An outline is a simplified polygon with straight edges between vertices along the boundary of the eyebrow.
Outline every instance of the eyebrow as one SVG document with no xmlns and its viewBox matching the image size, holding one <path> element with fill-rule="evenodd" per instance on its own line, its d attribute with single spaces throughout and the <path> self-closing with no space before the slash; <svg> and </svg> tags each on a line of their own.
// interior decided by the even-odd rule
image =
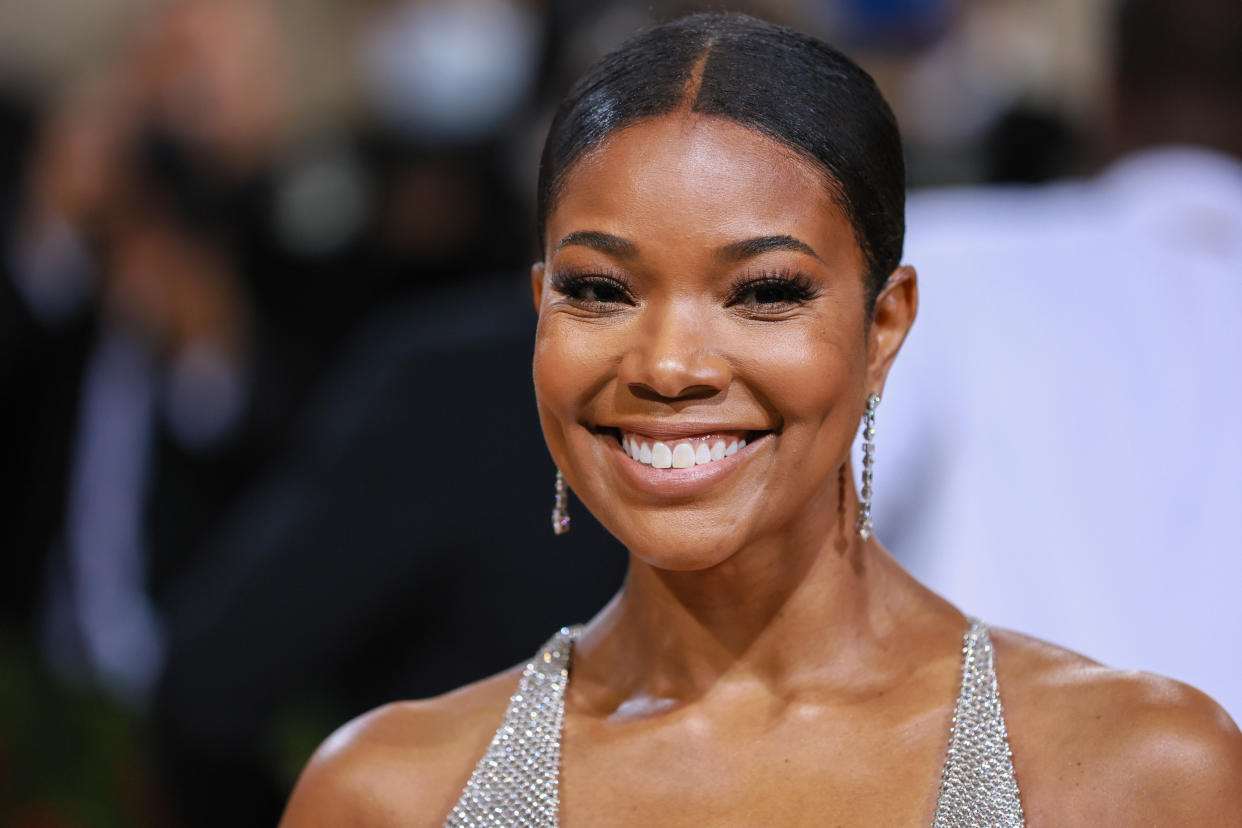
<svg viewBox="0 0 1242 828">
<path fill-rule="evenodd" d="M 571 232 L 561 239 L 556 246 L 554 252 L 558 251 L 567 246 L 577 245 L 587 247 L 623 258 L 634 258 L 637 254 L 637 248 L 632 242 L 614 235 L 598 231 L 583 230 Z"/>
<path fill-rule="evenodd" d="M 786 235 L 774 235 L 752 238 L 730 243 L 721 248 L 719 256 L 724 260 L 735 262 L 751 258 L 768 252 L 780 250 L 799 252 L 809 255 L 823 263 L 823 259 L 809 245 L 794 237 Z"/>
<path fill-rule="evenodd" d="M 718 255 L 723 261 L 738 262 L 769 252 L 781 250 L 803 253 L 823 262 L 815 250 L 803 241 L 788 235 L 772 235 L 751 238 L 729 243 L 720 248 Z M 558 242 L 554 252 L 573 245 L 584 246 L 606 253 L 629 259 L 637 257 L 637 248 L 634 243 L 621 237 L 599 231 L 584 230 L 569 233 Z"/>
</svg>

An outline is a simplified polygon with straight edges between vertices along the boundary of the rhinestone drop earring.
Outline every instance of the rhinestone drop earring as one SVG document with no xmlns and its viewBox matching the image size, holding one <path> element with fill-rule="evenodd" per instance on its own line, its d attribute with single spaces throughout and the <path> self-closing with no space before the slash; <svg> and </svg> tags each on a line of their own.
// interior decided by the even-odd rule
<svg viewBox="0 0 1242 828">
<path fill-rule="evenodd" d="M 867 399 L 867 407 L 863 417 L 862 438 L 862 487 L 856 529 L 859 537 L 864 541 L 869 539 L 873 534 L 872 517 L 872 509 L 875 421 L 876 409 L 881 400 L 879 394 L 871 393 Z"/>
<path fill-rule="evenodd" d="M 560 470 L 558 468 L 555 478 L 555 493 L 554 506 L 552 512 L 552 527 L 555 535 L 562 535 L 570 530 L 570 518 L 568 512 L 568 487 Z"/>
</svg>

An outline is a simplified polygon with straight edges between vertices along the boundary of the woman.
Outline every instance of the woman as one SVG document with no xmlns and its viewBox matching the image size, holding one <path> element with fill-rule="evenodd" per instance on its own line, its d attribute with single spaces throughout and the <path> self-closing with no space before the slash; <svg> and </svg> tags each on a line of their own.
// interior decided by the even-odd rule
<svg viewBox="0 0 1242 828">
<path fill-rule="evenodd" d="M 620 594 L 584 628 L 559 632 L 530 663 L 440 698 L 390 705 L 343 727 L 313 757 L 288 807 L 285 825 L 911 825 L 1242 824 L 1242 734 L 1207 697 L 1168 680 L 1110 670 L 1050 645 L 975 623 L 905 574 L 869 533 L 872 428 L 885 376 L 916 314 L 915 271 L 900 264 L 905 181 L 894 118 L 868 75 L 815 39 L 744 17 L 703 14 L 641 33 L 596 65 L 562 103 L 545 146 L 539 192 L 544 259 L 531 270 L 539 321 L 533 378 L 545 437 L 558 467 L 583 502 L 630 551 L 630 571 Z M 861 502 L 854 490 L 849 448 L 861 419 L 865 449 Z M 496 613 L 520 612 L 525 594 Z"/>
</svg>

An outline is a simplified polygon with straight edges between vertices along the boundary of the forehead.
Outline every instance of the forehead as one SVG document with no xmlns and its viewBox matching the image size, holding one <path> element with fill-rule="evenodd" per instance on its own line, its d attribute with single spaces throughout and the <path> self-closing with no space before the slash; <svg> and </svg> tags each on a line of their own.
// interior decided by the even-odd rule
<svg viewBox="0 0 1242 828">
<path fill-rule="evenodd" d="M 832 183 L 818 167 L 779 142 L 730 120 L 687 113 L 649 119 L 616 132 L 574 165 L 548 218 L 548 241 L 552 247 L 565 233 L 583 229 L 601 230 L 633 239 L 638 245 L 695 242 L 714 245 L 739 238 L 783 234 L 806 239 L 822 253 L 830 247 L 856 248 L 852 226 L 833 196 Z"/>
</svg>

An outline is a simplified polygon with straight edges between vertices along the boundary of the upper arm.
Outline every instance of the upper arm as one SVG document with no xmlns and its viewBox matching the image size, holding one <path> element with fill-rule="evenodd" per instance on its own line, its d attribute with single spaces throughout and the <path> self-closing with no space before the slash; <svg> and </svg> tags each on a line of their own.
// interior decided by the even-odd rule
<svg viewBox="0 0 1242 828">
<path fill-rule="evenodd" d="M 282 828 L 311 828 L 315 826 L 416 826 L 442 824 L 501 720 L 522 665 L 437 699 L 389 704 L 364 715 L 340 728 L 319 747 L 303 772 L 291 796 L 281 823 Z"/>
<path fill-rule="evenodd" d="M 994 636 L 1001 693 L 1016 773 L 1028 825 L 1094 828 L 1105 826 L 1216 826 L 1242 828 L 1242 733 L 1225 712 L 1207 695 L 1182 683 L 1146 673 L 1113 670 L 1071 652 L 999 629 Z"/>
<path fill-rule="evenodd" d="M 1090 676 L 1050 692 L 1044 702 L 1044 712 L 1017 725 L 1021 739 L 1013 742 L 1014 760 L 1030 826 L 1098 828 L 1105 825 L 1166 826 L 1214 826 L 1242 828 L 1242 735 L 1223 710 L 1204 694 L 1183 684 L 1157 677 L 1095 668 Z"/>
<path fill-rule="evenodd" d="M 370 820 L 365 812 L 366 793 L 358 783 L 363 780 L 344 763 L 321 757 L 317 754 L 303 771 L 288 802 L 280 823 L 281 828 L 305 828 L 334 825 L 349 826 L 367 824 Z"/>
<path fill-rule="evenodd" d="M 1138 712 L 1134 736 L 1121 749 L 1127 754 L 1122 762 L 1129 766 L 1134 779 L 1134 795 L 1141 814 L 1153 824 L 1175 826 L 1242 826 L 1242 734 L 1224 711 L 1207 696 L 1192 688 L 1167 681 L 1170 698 L 1166 702 Z"/>
<path fill-rule="evenodd" d="M 390 824 L 390 813 L 403 792 L 418 785 L 420 776 L 413 752 L 401 750 L 393 745 L 388 733 L 396 713 L 382 708 L 347 724 L 330 736 L 317 750 L 303 771 L 290 798 L 280 824 L 284 828 L 310 828 L 314 826 L 357 826 Z M 408 785 L 393 785 L 393 775 L 403 773 Z"/>
</svg>

